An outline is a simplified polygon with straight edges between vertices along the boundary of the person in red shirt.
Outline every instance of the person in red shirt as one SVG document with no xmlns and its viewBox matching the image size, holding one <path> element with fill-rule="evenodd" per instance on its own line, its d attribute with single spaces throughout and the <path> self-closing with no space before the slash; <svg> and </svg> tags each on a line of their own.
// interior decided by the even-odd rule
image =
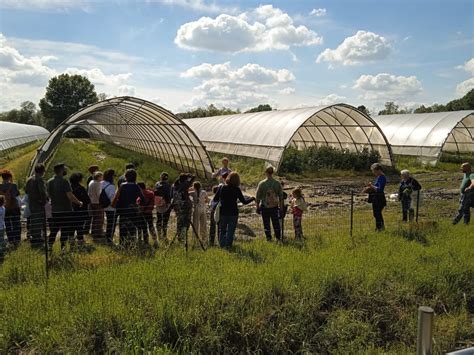
<svg viewBox="0 0 474 355">
<path fill-rule="evenodd" d="M 142 191 L 144 198 L 144 202 L 141 207 L 141 213 L 142 217 L 140 220 L 139 231 L 140 229 L 144 243 L 148 245 L 149 235 L 150 233 L 154 241 L 154 246 L 157 247 L 157 238 L 155 229 L 153 221 L 153 214 L 155 199 L 154 191 L 150 189 L 147 189 L 145 183 L 141 182 L 138 185 Z"/>
</svg>

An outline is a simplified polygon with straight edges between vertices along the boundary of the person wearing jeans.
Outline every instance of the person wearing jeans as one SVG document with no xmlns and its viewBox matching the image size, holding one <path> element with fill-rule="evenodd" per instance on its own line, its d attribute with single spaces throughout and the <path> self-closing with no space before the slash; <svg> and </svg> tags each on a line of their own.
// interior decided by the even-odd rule
<svg viewBox="0 0 474 355">
<path fill-rule="evenodd" d="M 167 239 L 167 234 L 168 224 L 172 208 L 172 188 L 169 182 L 169 176 L 167 172 L 162 172 L 160 176 L 160 181 L 156 183 L 154 192 L 155 198 L 155 202 L 157 218 L 156 226 L 157 234 L 157 238 Z M 156 239 L 153 246 L 158 247 L 158 241 Z"/>
<path fill-rule="evenodd" d="M 246 205 L 256 200 L 253 197 L 249 198 L 244 197 L 240 188 L 240 178 L 238 174 L 233 172 L 228 175 L 226 180 L 226 184 L 219 190 L 217 198 L 221 205 L 220 209 L 219 228 L 219 243 L 221 248 L 228 249 L 232 248 L 236 228 L 238 219 L 238 212 L 237 199 L 243 204 Z"/>
<path fill-rule="evenodd" d="M 20 194 L 17 185 L 13 183 L 13 175 L 9 170 L 3 170 L 1 176 L 3 181 L 0 185 L 0 195 L 3 195 L 5 199 L 4 208 L 5 206 L 5 232 L 8 240 L 12 245 L 17 246 L 20 244 L 21 238 L 21 209 L 17 199 Z"/>
<path fill-rule="evenodd" d="M 273 178 L 274 168 L 270 166 L 265 171 L 266 179 L 261 181 L 258 185 L 256 194 L 257 208 L 257 213 L 262 215 L 264 230 L 267 240 L 271 242 L 272 238 L 270 221 L 273 226 L 274 233 L 277 240 L 281 240 L 280 208 L 283 208 L 283 190 L 280 182 Z"/>
<path fill-rule="evenodd" d="M 375 219 L 376 229 L 374 229 L 378 232 L 383 231 L 385 228 L 382 212 L 386 204 L 386 200 L 384 190 L 386 183 L 386 178 L 384 174 L 382 166 L 378 163 L 374 163 L 371 167 L 372 172 L 377 177 L 374 183 L 369 182 L 367 186 L 364 191 L 369 193 L 369 202 L 372 203 L 373 215 Z"/>
<path fill-rule="evenodd" d="M 452 224 L 457 224 L 462 219 L 464 219 L 464 224 L 468 225 L 470 222 L 470 210 L 472 203 L 472 198 L 474 198 L 474 174 L 471 169 L 471 165 L 468 163 L 463 163 L 461 166 L 461 170 L 463 174 L 463 179 L 460 186 L 460 190 L 461 194 L 458 213 L 453 220 Z"/>
</svg>

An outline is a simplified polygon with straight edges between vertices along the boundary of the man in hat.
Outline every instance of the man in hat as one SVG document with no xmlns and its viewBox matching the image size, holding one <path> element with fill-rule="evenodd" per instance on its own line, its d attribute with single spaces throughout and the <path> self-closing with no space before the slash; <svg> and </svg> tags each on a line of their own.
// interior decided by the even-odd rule
<svg viewBox="0 0 474 355">
<path fill-rule="evenodd" d="M 63 162 L 54 166 L 54 170 L 55 176 L 47 181 L 47 188 L 49 196 L 51 200 L 52 212 L 52 225 L 49 243 L 50 249 L 54 243 L 57 233 L 60 232 L 61 249 L 65 250 L 68 239 L 72 240 L 72 235 L 74 218 L 72 204 L 82 207 L 82 202 L 78 200 L 72 192 L 71 186 L 69 182 L 65 177 L 67 174 L 67 168 Z"/>
</svg>

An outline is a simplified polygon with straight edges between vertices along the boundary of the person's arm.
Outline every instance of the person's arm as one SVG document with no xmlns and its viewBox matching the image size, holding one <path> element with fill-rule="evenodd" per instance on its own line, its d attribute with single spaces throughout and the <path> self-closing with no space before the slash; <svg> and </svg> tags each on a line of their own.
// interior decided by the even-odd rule
<svg viewBox="0 0 474 355">
<path fill-rule="evenodd" d="M 76 197 L 72 192 L 73 191 L 67 191 L 66 194 L 68 198 L 72 203 L 81 207 L 82 207 L 83 203 L 78 199 Z"/>
<path fill-rule="evenodd" d="M 413 191 L 418 191 L 422 189 L 420 188 L 422 188 L 420 183 L 415 179 L 413 178 L 412 184 L 413 186 Z"/>
<path fill-rule="evenodd" d="M 140 200 L 140 204 L 141 206 L 145 206 L 146 204 L 145 198 L 143 193 L 139 187 L 137 185 L 137 189 L 138 197 Z"/>
<path fill-rule="evenodd" d="M 238 199 L 242 204 L 246 205 L 254 201 L 255 199 L 254 197 L 246 198 L 244 196 L 240 188 L 238 188 L 237 195 Z"/>
<path fill-rule="evenodd" d="M 38 189 L 40 198 L 40 202 L 42 205 L 46 204 L 48 196 L 47 194 L 46 187 L 46 186 L 43 180 L 41 180 L 39 184 L 38 182 Z"/>
<path fill-rule="evenodd" d="M 256 200 L 256 208 L 258 214 L 260 211 L 260 204 L 262 200 L 262 190 L 261 181 L 258 185 L 256 193 L 255 202 Z"/>
</svg>

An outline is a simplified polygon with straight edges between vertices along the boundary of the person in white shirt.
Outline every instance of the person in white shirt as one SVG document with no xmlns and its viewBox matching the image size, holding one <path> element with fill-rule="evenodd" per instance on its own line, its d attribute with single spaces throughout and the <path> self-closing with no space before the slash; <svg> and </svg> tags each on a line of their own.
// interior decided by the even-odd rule
<svg viewBox="0 0 474 355">
<path fill-rule="evenodd" d="M 209 201 L 206 191 L 202 187 L 200 183 L 196 181 L 193 185 L 193 189 L 191 192 L 191 198 L 193 202 L 193 223 L 196 231 L 199 235 L 201 241 L 205 242 L 207 238 L 207 205 Z"/>
<path fill-rule="evenodd" d="M 91 201 L 90 206 L 90 213 L 92 220 L 92 234 L 91 232 L 93 238 L 103 238 L 104 234 L 103 230 L 104 216 L 104 211 L 99 202 L 100 196 L 102 189 L 101 182 L 103 178 L 103 172 L 98 171 L 93 174 L 93 180 L 89 183 L 88 188 L 88 194 Z"/>
<path fill-rule="evenodd" d="M 115 229 L 117 220 L 116 210 L 110 205 L 105 208 L 106 222 L 106 230 L 105 234 L 107 243 L 109 244 L 113 244 L 113 238 L 115 233 Z M 104 173 L 103 177 L 103 181 L 101 182 L 102 188 L 111 203 L 113 200 L 116 192 L 116 188 L 114 183 L 115 171 L 112 169 L 107 169 Z"/>
</svg>

